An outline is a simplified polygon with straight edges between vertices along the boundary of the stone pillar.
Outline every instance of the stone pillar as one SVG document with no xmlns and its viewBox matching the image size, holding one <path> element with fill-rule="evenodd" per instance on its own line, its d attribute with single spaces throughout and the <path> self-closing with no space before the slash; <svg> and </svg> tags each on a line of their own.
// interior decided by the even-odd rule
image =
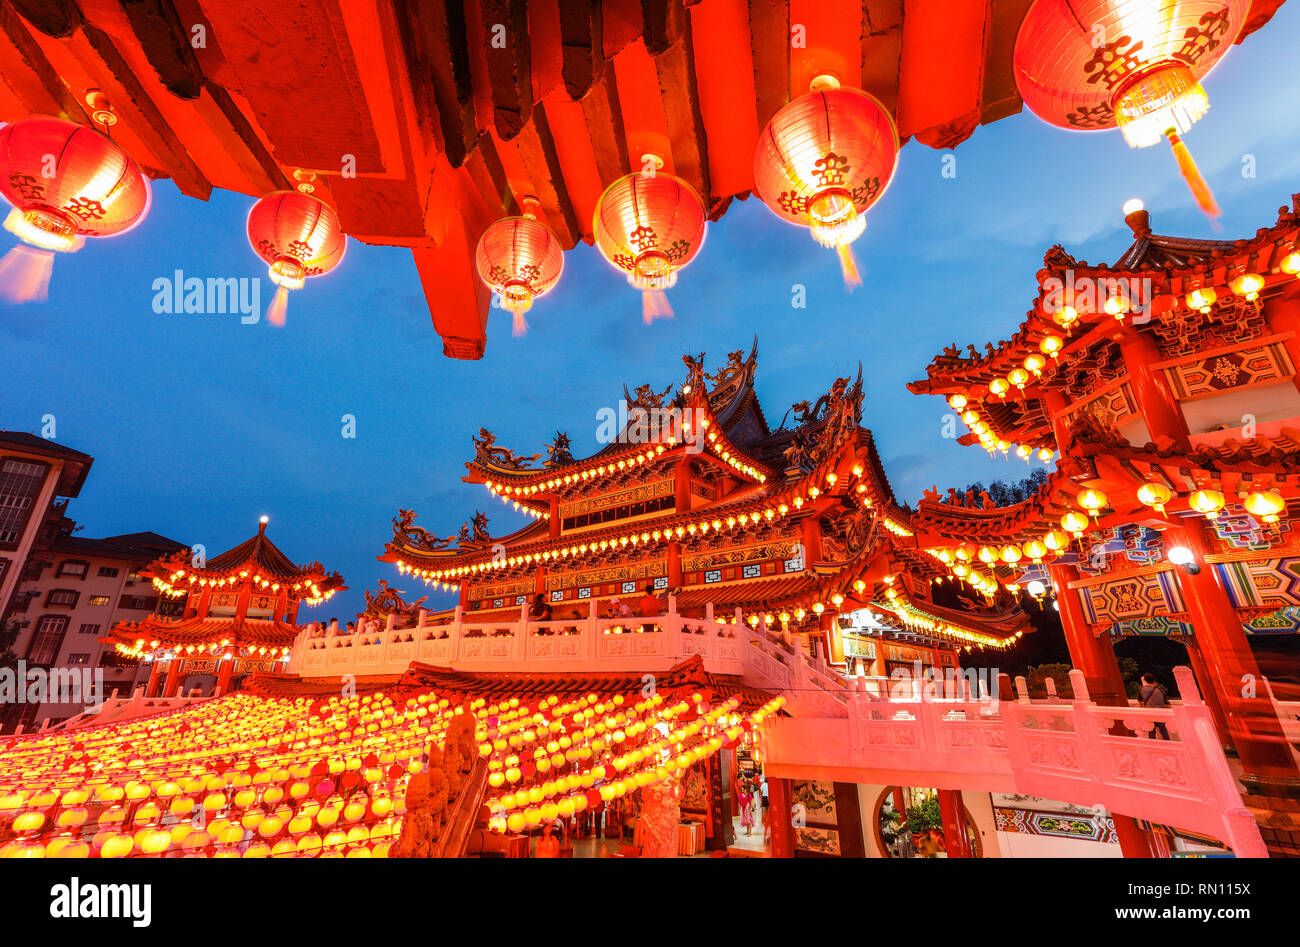
<svg viewBox="0 0 1300 947">
<path fill-rule="evenodd" d="M 966 830 L 966 819 L 960 790 L 945 790 L 941 789 L 937 792 L 943 826 L 946 852 L 949 858 L 970 858 L 974 855 Z"/>
<path fill-rule="evenodd" d="M 1261 675 L 1238 614 L 1215 567 L 1204 560 L 1212 551 L 1205 521 L 1193 516 L 1164 531 L 1165 550 L 1182 545 L 1189 550 L 1200 567 L 1195 576 L 1178 566 L 1174 571 L 1208 675 L 1208 688 L 1214 689 L 1243 769 L 1241 780 L 1251 792 L 1267 795 L 1294 795 L 1300 793 L 1300 778 L 1277 716 L 1260 679 Z"/>
<path fill-rule="evenodd" d="M 680 786 L 679 778 L 675 777 L 659 783 L 642 786 L 642 806 L 640 814 L 643 858 L 669 858 L 678 856 L 679 847 L 680 804 L 676 794 Z"/>
</svg>

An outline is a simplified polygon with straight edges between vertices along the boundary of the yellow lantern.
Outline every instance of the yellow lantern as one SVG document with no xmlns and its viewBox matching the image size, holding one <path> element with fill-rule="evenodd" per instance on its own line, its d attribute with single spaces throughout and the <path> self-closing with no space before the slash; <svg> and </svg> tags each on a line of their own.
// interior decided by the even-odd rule
<svg viewBox="0 0 1300 947">
<path fill-rule="evenodd" d="M 989 382 L 989 391 L 1000 398 L 1005 398 L 1006 393 L 1009 389 L 1010 385 L 1009 381 L 1005 378 L 998 377 Z"/>
<path fill-rule="evenodd" d="M 1042 541 L 1045 546 L 1050 550 L 1057 553 L 1064 551 L 1069 547 L 1069 538 L 1066 533 L 1059 530 L 1051 530 L 1043 536 Z"/>
<path fill-rule="evenodd" d="M 1021 549 L 1015 545 L 1010 544 L 1003 547 L 1001 551 L 1001 559 L 1003 563 L 1010 565 L 1016 564 L 1022 557 Z"/>
<path fill-rule="evenodd" d="M 948 397 L 948 402 L 951 408 L 955 410 L 961 410 L 966 407 L 968 400 L 963 394 L 954 394 Z"/>
<path fill-rule="evenodd" d="M 979 549 L 978 556 L 980 560 L 986 564 L 990 564 L 996 561 L 999 557 L 999 551 L 996 547 L 988 546 L 984 546 Z"/>
<path fill-rule="evenodd" d="M 1264 286 L 1264 280 L 1260 275 L 1253 273 L 1243 273 L 1230 282 L 1230 286 L 1235 294 L 1243 296 L 1249 301 L 1253 301 L 1258 298 L 1259 292 Z"/>
<path fill-rule="evenodd" d="M 1040 340 L 1039 347 L 1041 352 L 1054 360 L 1058 358 L 1058 354 L 1063 347 L 1063 340 L 1058 336 L 1051 334 L 1045 336 Z"/>
<path fill-rule="evenodd" d="M 1189 503 L 1192 508 L 1205 515 L 1207 519 L 1214 520 L 1225 505 L 1224 495 L 1220 492 L 1212 490 L 1198 490 L 1189 495 Z"/>
<path fill-rule="evenodd" d="M 1105 494 L 1098 490 L 1089 488 L 1080 492 L 1077 497 L 1077 501 L 1082 508 L 1089 511 L 1095 520 L 1099 510 L 1107 506 L 1108 500 Z"/>
<path fill-rule="evenodd" d="M 1022 391 L 1024 386 L 1030 379 L 1030 373 L 1023 368 L 1018 367 L 1009 372 L 1007 377 L 1008 381 Z"/>
<path fill-rule="evenodd" d="M 1163 515 L 1165 511 L 1164 504 L 1170 501 L 1173 495 L 1171 489 L 1163 483 L 1152 482 L 1145 484 L 1137 490 L 1137 496 L 1140 501 Z"/>
<path fill-rule="evenodd" d="M 1278 521 L 1278 514 L 1285 510 L 1286 504 L 1283 498 L 1275 492 L 1268 491 L 1266 492 L 1253 492 L 1246 497 L 1244 503 L 1246 509 L 1254 515 L 1262 517 L 1265 522 L 1273 523 Z"/>
<path fill-rule="evenodd" d="M 1046 363 L 1044 358 L 1040 355 L 1032 353 L 1024 359 L 1024 366 L 1036 376 L 1041 375 L 1041 372 Z"/>
<path fill-rule="evenodd" d="M 1083 514 L 1076 511 L 1069 511 L 1062 516 L 1060 520 L 1062 527 L 1069 532 L 1076 538 L 1080 538 L 1090 525 L 1088 517 Z"/>
<path fill-rule="evenodd" d="M 1079 318 L 1079 314 L 1073 306 L 1066 305 L 1059 308 L 1052 316 L 1053 320 L 1060 326 L 1068 332 L 1070 331 L 1072 326 Z"/>
<path fill-rule="evenodd" d="M 1282 271 L 1288 274 L 1300 276 L 1300 249 L 1290 251 L 1280 262 L 1279 267 Z"/>
<path fill-rule="evenodd" d="M 1030 558 L 1033 563 L 1040 563 L 1047 554 L 1049 549 L 1041 542 L 1037 540 L 1030 540 L 1021 547 L 1022 554 Z"/>
<path fill-rule="evenodd" d="M 1217 292 L 1209 286 L 1192 290 L 1186 294 L 1185 299 L 1186 303 L 1189 308 L 1198 310 L 1204 314 L 1208 314 L 1217 300 Z"/>
</svg>

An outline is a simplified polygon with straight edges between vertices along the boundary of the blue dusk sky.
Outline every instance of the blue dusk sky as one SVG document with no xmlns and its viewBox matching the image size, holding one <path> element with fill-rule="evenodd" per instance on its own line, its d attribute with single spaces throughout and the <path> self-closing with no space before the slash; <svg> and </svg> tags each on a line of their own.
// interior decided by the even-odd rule
<svg viewBox="0 0 1300 947">
<path fill-rule="evenodd" d="M 945 344 L 997 342 L 1015 332 L 1035 296 L 1035 275 L 1046 249 L 1057 242 L 1081 260 L 1112 262 L 1132 242 L 1120 208 L 1129 197 L 1144 199 L 1157 234 L 1241 237 L 1271 223 L 1300 185 L 1300 136 L 1283 77 L 1300 33 L 1300 4 L 1292 3 L 1221 63 L 1205 83 L 1213 108 L 1185 138 L 1225 212 L 1217 235 L 1192 202 L 1167 147 L 1130 150 L 1117 132 L 1079 133 L 1052 128 L 1026 112 L 981 128 L 952 153 L 906 144 L 892 186 L 870 213 L 866 233 L 853 245 L 865 283 L 850 296 L 843 287 L 835 255 L 752 199 L 734 203 L 669 295 L 676 318 L 643 325 L 638 294 L 588 245 L 569 252 L 561 284 L 532 310 L 528 335 L 512 339 L 508 317 L 493 314 L 482 361 L 443 358 L 409 251 L 350 241 L 342 266 L 291 296 L 286 328 L 241 324 L 238 315 L 156 315 L 151 284 L 160 276 L 266 276 L 243 233 L 251 198 L 218 191 L 208 203 L 183 197 L 169 181 L 155 182 L 152 211 L 140 228 L 57 260 L 48 303 L 0 307 L 0 427 L 40 433 L 43 415 L 55 416 L 57 441 L 96 458 L 86 486 L 69 511 L 91 537 L 150 530 L 216 554 L 249 537 L 265 513 L 270 537 L 297 563 L 317 559 L 342 573 L 350 589 L 304 618 L 352 617 L 381 577 L 417 598 L 423 587 L 379 561 L 397 508 L 414 509 L 429 532 L 449 536 L 479 508 L 489 514 L 493 535 L 509 533 L 524 520 L 481 488 L 460 482 L 479 427 L 491 428 L 500 443 L 531 455 L 558 430 L 568 431 L 577 457 L 596 451 L 597 411 L 617 406 L 624 383 L 663 386 L 683 380 L 682 353 L 705 351 L 709 370 L 759 336 L 758 394 L 774 427 L 792 402 L 816 397 L 863 362 L 866 394 L 864 413 L 900 502 L 914 504 L 926 487 L 1025 477 L 1030 466 L 942 438 L 944 402 L 905 390 Z M 791 306 L 795 284 L 806 286 L 806 309 Z M 356 416 L 356 438 L 342 437 L 344 414 Z M 941 175 L 947 154 L 955 154 L 955 178 Z M 452 596 L 434 592 L 429 605 L 449 605 Z"/>
</svg>

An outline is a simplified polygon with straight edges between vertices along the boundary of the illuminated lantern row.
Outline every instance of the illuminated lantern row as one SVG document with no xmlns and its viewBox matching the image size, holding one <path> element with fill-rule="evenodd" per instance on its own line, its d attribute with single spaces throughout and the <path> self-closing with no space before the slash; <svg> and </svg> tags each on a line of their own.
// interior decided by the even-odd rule
<svg viewBox="0 0 1300 947">
<path fill-rule="evenodd" d="M 248 239 L 255 252 L 269 265 L 269 277 L 278 288 L 266 314 L 271 325 L 282 326 L 285 321 L 288 290 L 302 289 L 307 278 L 322 275 L 337 266 L 344 256 L 346 241 L 337 212 L 328 204 L 311 194 L 298 191 L 277 191 L 263 197 L 252 207 L 247 222 Z"/>
<path fill-rule="evenodd" d="M 1250 0 L 1036 0 L 1021 25 L 1012 59 L 1018 88 L 1026 106 L 1044 121 L 1072 130 L 1098 130 L 1119 127 L 1130 147 L 1147 147 L 1168 138 L 1183 176 L 1202 210 L 1214 218 L 1221 212 L 1180 137 L 1208 110 L 1209 102 L 1200 82 L 1238 38 L 1250 7 Z"/>
<path fill-rule="evenodd" d="M 865 231 L 865 213 L 887 189 L 897 166 L 899 139 L 891 114 L 876 98 L 858 89 L 842 88 L 834 77 L 821 76 L 813 81 L 811 91 L 787 104 L 773 116 L 758 141 L 754 157 L 754 189 L 764 203 L 783 219 L 809 228 L 818 244 L 837 250 L 846 284 L 849 288 L 862 284 L 849 245 Z"/>
<path fill-rule="evenodd" d="M 480 279 L 494 292 L 502 307 L 513 316 L 513 335 L 520 336 L 527 330 L 525 315 L 535 299 L 545 294 L 557 284 L 563 269 L 563 253 L 558 239 L 551 230 L 536 218 L 537 201 L 534 197 L 521 200 L 524 210 L 522 215 L 499 220 L 490 225 L 478 242 L 475 254 L 476 266 Z"/>
<path fill-rule="evenodd" d="M 128 232 L 147 215 L 152 191 L 138 165 L 121 147 L 97 130 L 58 118 L 32 117 L 0 127 L 0 192 L 13 206 L 4 226 L 26 245 L 14 248 L 0 263 L 0 296 L 15 302 L 46 299 L 54 252 L 74 252 L 82 246 L 84 237 L 108 237 Z"/>
<path fill-rule="evenodd" d="M 655 156 L 646 155 L 648 170 L 627 175 L 610 184 L 597 201 L 593 219 L 593 232 L 597 248 L 609 263 L 626 274 L 628 282 L 643 293 L 643 319 L 648 323 L 659 317 L 671 317 L 672 313 L 663 291 L 676 285 L 678 272 L 694 258 L 702 245 L 706 230 L 706 212 L 700 198 L 686 181 L 661 171 L 662 161 Z"/>
</svg>

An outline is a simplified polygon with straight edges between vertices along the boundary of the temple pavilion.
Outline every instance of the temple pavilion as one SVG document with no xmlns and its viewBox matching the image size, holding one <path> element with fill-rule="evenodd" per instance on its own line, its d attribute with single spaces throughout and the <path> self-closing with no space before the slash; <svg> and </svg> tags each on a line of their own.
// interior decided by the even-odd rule
<svg viewBox="0 0 1300 947">
<path fill-rule="evenodd" d="M 346 587 L 338 573 L 327 572 L 319 562 L 296 566 L 266 535 L 267 517 L 262 518 L 255 536 L 207 561 L 186 549 L 152 562 L 140 571 L 163 596 L 186 599 L 184 614 L 175 620 L 153 615 L 141 620 L 116 624 L 106 639 L 125 657 L 149 661 L 152 665 L 146 695 L 173 696 L 188 674 L 215 674 L 220 693 L 228 693 L 232 681 L 254 671 L 271 671 L 280 666 L 301 629 L 296 620 L 300 604 L 319 605 Z"/>
</svg>

